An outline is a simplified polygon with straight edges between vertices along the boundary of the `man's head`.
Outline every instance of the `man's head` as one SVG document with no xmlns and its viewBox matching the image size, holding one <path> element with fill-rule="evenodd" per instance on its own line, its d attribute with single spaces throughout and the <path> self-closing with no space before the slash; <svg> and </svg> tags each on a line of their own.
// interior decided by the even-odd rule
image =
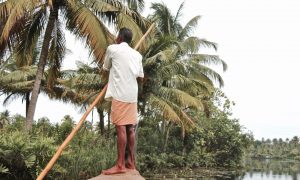
<svg viewBox="0 0 300 180">
<path fill-rule="evenodd" d="M 125 42 L 129 44 L 131 43 L 132 38 L 133 34 L 132 36 L 132 31 L 130 29 L 126 28 L 121 28 L 119 31 L 118 36 L 116 40 L 118 44 L 124 42 Z"/>
</svg>

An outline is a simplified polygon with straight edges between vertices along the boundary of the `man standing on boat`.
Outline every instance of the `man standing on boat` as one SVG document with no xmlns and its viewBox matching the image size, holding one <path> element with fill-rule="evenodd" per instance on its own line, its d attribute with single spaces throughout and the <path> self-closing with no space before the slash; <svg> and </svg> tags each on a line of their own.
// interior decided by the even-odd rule
<svg viewBox="0 0 300 180">
<path fill-rule="evenodd" d="M 137 123 L 137 114 L 138 83 L 137 81 L 142 79 L 144 76 L 142 64 L 142 57 L 140 53 L 130 47 L 129 45 L 132 39 L 132 31 L 126 28 L 120 29 L 116 43 L 107 47 L 103 68 L 105 71 L 109 71 L 109 76 L 107 92 L 106 91 L 105 100 L 112 101 L 111 110 L 111 119 L 116 128 L 117 134 L 117 142 L 118 158 L 116 164 L 111 168 L 101 172 L 106 175 L 113 174 L 124 173 L 130 169 L 135 169 L 134 144 L 135 146 L 135 133 L 134 128 Z M 126 143 L 128 146 L 128 151 L 129 155 L 125 164 L 125 155 Z"/>
</svg>

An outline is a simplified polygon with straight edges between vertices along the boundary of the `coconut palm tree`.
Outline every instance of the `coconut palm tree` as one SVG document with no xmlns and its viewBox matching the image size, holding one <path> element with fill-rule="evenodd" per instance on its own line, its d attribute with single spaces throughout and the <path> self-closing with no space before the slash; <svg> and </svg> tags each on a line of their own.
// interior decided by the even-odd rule
<svg viewBox="0 0 300 180">
<path fill-rule="evenodd" d="M 134 10 L 141 9 L 139 4 L 143 4 L 141 0 L 131 1 L 130 0 L 121 2 L 116 0 L 103 1 L 91 0 L 46 0 L 42 1 L 32 0 L 7 0 L 0 3 L 0 30 L 1 34 L 0 41 L 0 56 L 8 54 L 16 48 L 20 59 L 25 57 L 30 59 L 32 50 L 41 42 L 41 51 L 39 58 L 36 75 L 26 119 L 26 130 L 31 129 L 36 105 L 41 83 L 45 67 L 48 61 L 50 69 L 47 86 L 50 91 L 53 87 L 55 79 L 59 76 L 59 68 L 65 52 L 65 42 L 63 32 L 61 29 L 61 24 L 66 21 L 66 27 L 77 36 L 83 38 L 86 42 L 97 61 L 101 61 L 107 46 L 114 41 L 114 38 L 105 25 L 105 23 L 115 24 L 119 27 L 127 25 L 136 32 L 135 40 L 142 34 L 142 30 L 146 30 L 146 25 L 142 17 Z"/>
<path fill-rule="evenodd" d="M 179 23 L 179 19 L 183 5 L 181 5 L 175 16 L 173 16 L 167 6 L 162 3 L 153 3 L 154 14 L 149 16 L 157 25 L 157 32 L 156 37 L 145 53 L 144 63 L 143 63 L 146 81 L 143 86 L 143 95 L 139 98 L 142 101 L 141 110 L 143 114 L 150 115 L 156 114 L 159 118 L 163 117 L 163 119 L 174 122 L 182 126 L 183 131 L 190 128 L 194 126 L 194 122 L 189 114 L 191 110 L 203 110 L 205 106 L 203 98 L 211 95 L 214 90 L 215 86 L 223 86 L 223 81 L 221 76 L 215 71 L 206 65 L 212 64 L 221 65 L 225 71 L 228 65 L 218 57 L 214 55 L 200 54 L 199 51 L 201 47 L 205 47 L 217 49 L 217 45 L 204 39 L 200 39 L 197 37 L 190 36 L 190 34 L 197 24 L 199 16 L 193 17 L 184 27 Z"/>
<path fill-rule="evenodd" d="M 0 89 L 1 95 L 6 95 L 6 97 L 3 102 L 3 106 L 9 103 L 17 98 L 21 97 L 23 101 L 27 102 L 26 103 L 26 112 L 27 112 L 29 104 L 30 93 L 32 90 L 33 85 L 37 69 L 36 66 L 29 66 L 25 65 L 23 66 L 19 66 L 16 62 L 14 58 L 9 58 L 9 59 L 0 69 Z"/>
<path fill-rule="evenodd" d="M 27 52 L 32 56 L 28 56 L 24 55 L 22 59 L 18 53 L 18 52 L 20 46 L 16 48 L 3 64 L 0 67 L 0 92 L 6 96 L 5 100 L 3 101 L 3 105 L 5 105 L 19 97 L 23 98 L 22 99 L 22 103 L 24 100 L 26 103 L 26 115 L 29 105 L 30 99 L 30 95 L 34 82 L 37 69 L 36 64 L 37 66 L 37 60 L 39 52 L 40 54 L 40 49 L 32 49 L 32 52 Z"/>
<path fill-rule="evenodd" d="M 61 82 L 61 87 L 68 89 L 72 89 L 75 93 L 82 96 L 82 100 L 80 104 L 82 104 L 87 105 L 82 107 L 82 111 L 85 107 L 93 102 L 99 93 L 101 89 L 105 86 L 106 81 L 102 79 L 98 71 L 97 67 L 93 67 L 93 66 L 89 64 L 85 64 L 81 62 L 77 62 L 77 70 L 69 70 L 63 71 L 64 77 L 64 78 Z M 104 119 L 105 113 L 106 111 L 108 115 L 109 114 L 110 108 L 110 103 L 105 101 L 96 105 L 97 112 L 99 116 L 99 128 L 102 135 L 104 134 L 104 125 L 105 127 Z M 71 102 L 76 103 L 71 98 L 70 100 Z M 109 124 L 111 122 L 108 122 L 108 127 L 110 127 Z M 56 98 L 60 99 L 59 97 Z"/>
</svg>

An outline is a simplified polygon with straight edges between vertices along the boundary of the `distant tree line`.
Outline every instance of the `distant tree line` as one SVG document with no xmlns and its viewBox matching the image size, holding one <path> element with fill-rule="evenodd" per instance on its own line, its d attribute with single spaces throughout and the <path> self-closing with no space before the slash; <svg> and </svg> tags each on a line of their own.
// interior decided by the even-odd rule
<svg viewBox="0 0 300 180">
<path fill-rule="evenodd" d="M 270 139 L 266 139 L 262 138 L 262 140 L 255 140 L 246 152 L 247 156 L 252 158 L 269 159 L 269 158 L 274 159 L 289 159 L 300 160 L 300 149 L 299 136 L 295 136 L 291 139 L 287 138 L 286 139 L 278 138 Z"/>
</svg>

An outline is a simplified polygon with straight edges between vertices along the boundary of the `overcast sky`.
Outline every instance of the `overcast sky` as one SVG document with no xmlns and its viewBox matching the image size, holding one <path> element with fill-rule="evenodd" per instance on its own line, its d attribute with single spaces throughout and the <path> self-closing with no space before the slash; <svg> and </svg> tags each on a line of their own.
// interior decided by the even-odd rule
<svg viewBox="0 0 300 180">
<path fill-rule="evenodd" d="M 217 43 L 219 48 L 217 53 L 222 59 L 226 61 L 229 67 L 227 71 L 223 75 L 225 82 L 225 86 L 223 90 L 231 100 L 235 101 L 236 105 L 233 109 L 233 117 L 238 118 L 243 126 L 254 133 L 255 138 L 259 139 L 263 137 L 268 138 L 291 138 L 296 135 L 300 137 L 300 112 L 299 108 L 300 96 L 299 72 L 300 64 L 300 28 L 299 24 L 300 10 L 300 0 L 294 0 L 186 0 L 181 21 L 184 25 L 190 19 L 198 14 L 202 16 L 194 35 Z M 81 115 L 76 113 L 76 109 L 72 105 L 55 102 L 49 103 L 46 97 L 39 96 L 35 119 L 43 116 L 47 116 L 54 122 L 58 122 L 66 114 L 71 114 L 75 121 L 79 120 Z M 74 60 L 82 60 L 88 63 L 87 56 L 87 50 L 81 46 L 82 42 L 74 39 L 71 35 L 67 33 L 67 46 L 72 52 L 65 60 L 64 66 L 69 68 L 74 68 Z M 9 109 L 12 114 L 19 113 L 24 114 L 25 110 L 25 104 L 21 104 L 21 100 L 18 100 L 5 107 L 0 106 L 0 110 Z M 179 6 L 183 1 L 175 0 L 165 0 L 164 3 L 168 5 L 172 12 L 175 14 Z M 147 7 L 144 14 L 148 14 L 150 3 L 146 2 Z M 98 119 L 95 112 L 94 119 Z"/>
</svg>

